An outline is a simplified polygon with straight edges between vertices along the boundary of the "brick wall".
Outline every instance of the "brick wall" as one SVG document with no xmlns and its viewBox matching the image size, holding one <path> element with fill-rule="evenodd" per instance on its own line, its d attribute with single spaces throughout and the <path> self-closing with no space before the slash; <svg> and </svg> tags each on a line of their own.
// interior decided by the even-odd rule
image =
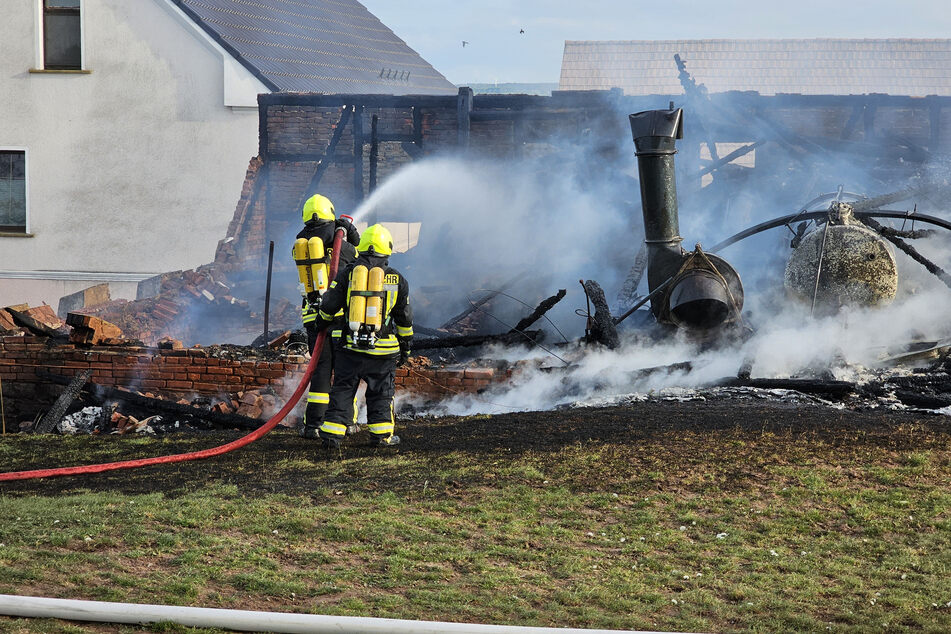
<svg viewBox="0 0 951 634">
<path fill-rule="evenodd" d="M 308 360 L 300 355 L 287 355 L 275 360 L 234 360 L 213 357 L 213 348 L 193 348 L 173 350 L 126 346 L 81 348 L 71 345 L 50 347 L 42 337 L 0 337 L 0 377 L 7 416 L 33 417 L 35 413 L 47 409 L 64 388 L 49 382 L 43 373 L 72 377 L 86 369 L 93 369 L 91 381 L 104 386 L 128 389 L 173 399 L 198 394 L 211 396 L 224 395 L 270 387 L 282 395 L 288 395 L 299 383 Z M 411 392 L 430 397 L 440 397 L 459 392 L 474 392 L 487 386 L 498 378 L 492 369 L 411 369 L 403 367 L 397 370 L 397 392 Z"/>
</svg>

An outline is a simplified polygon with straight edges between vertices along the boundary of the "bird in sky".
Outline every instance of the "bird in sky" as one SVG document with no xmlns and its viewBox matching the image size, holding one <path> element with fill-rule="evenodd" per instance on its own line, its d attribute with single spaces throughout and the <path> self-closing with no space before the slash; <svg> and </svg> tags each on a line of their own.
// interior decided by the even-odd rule
<svg viewBox="0 0 951 634">
<path fill-rule="evenodd" d="M 525 32 L 525 30 L 524 29 L 520 29 L 520 34 L 524 34 Z"/>
<path fill-rule="evenodd" d="M 467 41 L 463 40 L 462 42 L 462 46 L 464 49 L 468 43 Z"/>
</svg>

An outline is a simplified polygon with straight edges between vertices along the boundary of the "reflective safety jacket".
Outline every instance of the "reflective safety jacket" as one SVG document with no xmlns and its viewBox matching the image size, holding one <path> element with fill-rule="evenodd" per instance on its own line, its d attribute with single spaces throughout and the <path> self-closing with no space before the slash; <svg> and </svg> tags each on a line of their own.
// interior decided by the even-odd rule
<svg viewBox="0 0 951 634">
<path fill-rule="evenodd" d="M 333 254 L 333 244 L 336 228 L 342 226 L 346 228 L 346 234 L 345 239 L 342 243 L 338 266 L 338 270 L 342 270 L 356 259 L 357 255 L 356 248 L 360 238 L 359 233 L 351 223 L 341 220 L 321 220 L 316 218 L 305 224 L 304 228 L 297 234 L 296 239 L 309 239 L 313 237 L 320 237 L 323 241 L 328 265 Z M 301 311 L 303 324 L 306 326 L 312 324 L 317 320 L 318 312 L 307 300 L 307 298 L 303 298 Z M 342 312 L 337 314 L 342 317 Z"/>
<path fill-rule="evenodd" d="M 346 349 L 362 354 L 378 357 L 387 357 L 398 355 L 402 349 L 409 351 L 413 335 L 412 311 L 409 301 L 409 287 L 405 278 L 398 271 L 388 266 L 388 258 L 363 254 L 345 268 L 340 271 L 323 296 L 319 316 L 322 323 L 318 323 L 318 328 L 325 327 L 332 322 L 336 325 L 335 318 L 350 305 L 350 279 L 354 267 L 362 264 L 368 268 L 379 267 L 384 268 L 384 285 L 385 299 L 383 303 L 383 324 L 375 342 L 374 348 L 369 349 L 357 347 L 345 320 L 342 325 L 343 333 L 346 337 L 343 344 Z"/>
</svg>

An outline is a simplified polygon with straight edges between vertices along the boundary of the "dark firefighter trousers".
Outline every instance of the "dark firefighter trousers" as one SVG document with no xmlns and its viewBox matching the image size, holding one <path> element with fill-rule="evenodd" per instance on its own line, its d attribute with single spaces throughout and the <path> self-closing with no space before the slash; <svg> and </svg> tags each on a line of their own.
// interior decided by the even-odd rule
<svg viewBox="0 0 951 634">
<path fill-rule="evenodd" d="M 329 404 L 329 396 L 336 352 L 337 340 L 330 337 L 331 330 L 328 330 L 321 354 L 311 378 L 304 418 L 305 428 L 318 429 L 323 420 Z M 317 330 L 309 323 L 306 328 L 309 347 L 312 353 L 317 339 Z"/>
<path fill-rule="evenodd" d="M 387 438 L 394 433 L 393 402 L 395 377 L 398 355 L 384 356 L 374 356 L 351 351 L 341 347 L 336 350 L 333 384 L 330 395 L 330 403 L 319 431 L 320 437 L 339 440 L 345 436 L 348 425 L 355 423 L 355 397 L 361 378 L 366 384 L 367 423 L 369 432 L 379 438 Z"/>
</svg>

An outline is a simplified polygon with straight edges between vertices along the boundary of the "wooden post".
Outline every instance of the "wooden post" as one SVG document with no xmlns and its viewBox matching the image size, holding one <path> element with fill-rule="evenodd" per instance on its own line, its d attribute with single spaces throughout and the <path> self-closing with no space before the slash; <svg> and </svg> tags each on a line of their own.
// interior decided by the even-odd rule
<svg viewBox="0 0 951 634">
<path fill-rule="evenodd" d="M 413 106 L 412 110 L 413 122 L 413 142 L 418 148 L 422 149 L 423 142 L 422 125 L 422 112 L 420 106 Z"/>
<path fill-rule="evenodd" d="M 274 242 L 272 239 L 269 244 L 265 299 L 264 312 L 264 328 L 263 347 L 266 348 L 269 340 L 269 311 L 273 265 Z"/>
<path fill-rule="evenodd" d="M 363 173 L 363 147 L 364 143 L 363 122 L 364 105 L 354 105 L 353 116 L 353 179 L 354 209 L 364 199 Z"/>
<path fill-rule="evenodd" d="M 468 150 L 470 142 L 470 134 L 471 114 L 473 107 L 473 92 L 471 88 L 462 86 L 459 90 L 457 100 L 457 114 L 458 146 L 462 152 Z"/>
<path fill-rule="evenodd" d="M 932 102 L 929 109 L 930 127 L 930 138 L 929 142 L 931 146 L 929 149 L 932 153 L 938 149 L 941 139 L 941 131 L 940 127 L 941 115 L 941 107 L 937 101 L 932 99 Z"/>
<path fill-rule="evenodd" d="M 864 136 L 863 140 L 867 142 L 874 138 L 874 120 L 876 107 L 874 104 L 866 103 L 864 110 L 864 118 L 863 122 L 864 126 Z"/>
<path fill-rule="evenodd" d="M 370 149 L 369 158 L 370 162 L 369 171 L 369 176 L 368 193 L 371 194 L 376 189 L 377 181 L 377 170 L 379 145 L 378 138 L 378 114 L 373 114 L 371 122 Z"/>
</svg>

